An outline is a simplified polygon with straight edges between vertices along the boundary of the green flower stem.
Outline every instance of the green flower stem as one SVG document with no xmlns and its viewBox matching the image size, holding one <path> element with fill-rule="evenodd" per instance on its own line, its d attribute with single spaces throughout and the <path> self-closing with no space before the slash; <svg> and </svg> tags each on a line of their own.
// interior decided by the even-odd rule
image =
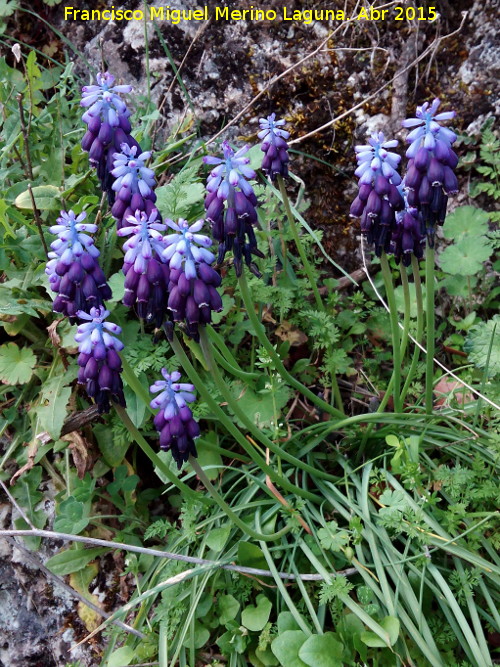
<svg viewBox="0 0 500 667">
<path fill-rule="evenodd" d="M 231 509 L 219 494 L 213 486 L 198 462 L 194 457 L 190 456 L 189 462 L 198 477 L 205 487 L 212 498 L 233 523 L 239 527 L 244 533 L 256 540 L 267 542 L 278 540 L 289 532 L 292 527 L 292 523 L 287 524 L 283 529 L 271 534 L 267 534 L 260 533 L 254 530 L 235 513 Z"/>
<path fill-rule="evenodd" d="M 419 344 L 421 342 L 423 333 L 424 319 L 422 291 L 422 286 L 420 276 L 418 260 L 412 254 L 412 262 L 413 276 L 415 287 L 417 311 L 417 324 L 416 339 Z M 420 355 L 420 349 L 418 345 L 415 345 L 412 360 L 410 366 L 401 394 L 401 399 L 403 403 L 405 399 L 417 367 Z"/>
<path fill-rule="evenodd" d="M 237 367 L 232 366 L 219 351 L 218 349 L 214 347 L 213 352 L 215 359 L 219 365 L 232 375 L 241 379 L 245 381 L 250 381 L 255 380 L 260 377 L 258 373 L 252 373 L 246 372 Z"/>
<path fill-rule="evenodd" d="M 290 205 L 284 181 L 281 175 L 278 173 L 277 180 L 283 203 L 294 241 L 300 256 L 305 273 L 309 279 L 311 288 L 313 292 L 318 309 L 323 312 L 325 311 L 325 307 L 321 298 L 314 273 L 301 242 L 296 223 Z"/>
<path fill-rule="evenodd" d="M 238 280 L 243 301 L 249 318 L 259 342 L 266 351 L 273 362 L 275 368 L 283 379 L 293 387 L 299 391 L 315 405 L 322 410 L 336 418 L 345 418 L 344 412 L 332 406 L 317 396 L 304 385 L 293 377 L 286 369 L 276 351 L 266 336 L 265 330 L 261 322 L 255 313 L 254 306 L 244 271 Z"/>
<path fill-rule="evenodd" d="M 400 264 L 400 272 L 402 285 L 403 289 L 404 305 L 403 330 L 401 336 L 401 342 L 400 351 L 401 359 L 403 362 L 409 337 L 411 302 L 407 268 L 402 264 Z"/>
<path fill-rule="evenodd" d="M 171 344 L 176 355 L 184 370 L 209 408 L 210 407 L 221 423 L 260 468 L 264 472 L 276 483 L 288 491 L 309 500 L 316 502 L 321 501 L 320 496 L 304 490 L 291 483 L 288 479 L 280 477 L 271 466 L 267 465 L 264 458 L 260 456 L 256 450 L 243 435 L 210 394 L 206 387 L 205 383 L 199 375 L 189 360 L 175 334 Z M 269 490 L 269 495 L 275 498 L 274 494 Z M 213 379 L 217 384 L 217 376 Z"/>
<path fill-rule="evenodd" d="M 432 391 L 434 387 L 434 338 L 435 334 L 434 301 L 434 248 L 427 247 L 425 253 L 425 282 L 426 304 L 426 314 L 425 318 L 426 326 L 426 346 L 427 350 L 425 374 L 425 410 L 428 415 L 432 414 L 432 408 L 433 404 L 432 395 Z"/>
<path fill-rule="evenodd" d="M 157 454 L 146 441 L 132 422 L 125 409 L 118 404 L 114 404 L 115 409 L 131 436 L 151 461 L 173 485 L 177 487 L 184 497 L 188 497 L 206 503 L 208 499 L 202 497 L 195 491 L 179 479 L 176 476 L 169 468 L 169 467 Z"/>
<path fill-rule="evenodd" d="M 218 388 L 234 414 L 244 425 L 252 435 L 256 441 L 260 441 L 265 448 L 267 448 L 279 457 L 287 461 L 296 467 L 313 475 L 317 475 L 335 482 L 338 479 L 307 464 L 287 452 L 277 445 L 269 438 L 263 434 L 262 430 L 258 428 L 241 408 L 229 390 L 216 365 L 213 358 L 210 344 L 205 332 L 201 329 L 200 334 L 200 340 L 202 348 L 209 365 L 209 369 L 216 383 Z"/>
<path fill-rule="evenodd" d="M 284 180 L 282 176 L 278 173 L 277 180 L 283 203 L 293 238 L 301 259 L 304 270 L 309 280 L 314 296 L 318 310 L 325 312 L 325 307 L 320 295 L 313 269 L 308 259 L 300 238 L 294 216 L 290 206 L 290 202 L 288 197 Z M 340 412 L 344 413 L 342 400 L 335 373 L 331 373 L 332 393 L 336 404 Z"/>
<path fill-rule="evenodd" d="M 386 296 L 389 308 L 389 312 L 391 327 L 394 369 L 393 374 L 394 379 L 393 384 L 394 411 L 398 413 L 402 413 L 400 392 L 401 386 L 401 343 L 399 331 L 399 324 L 392 278 L 390 267 L 384 251 L 380 259 L 382 272 L 386 290 Z"/>
</svg>

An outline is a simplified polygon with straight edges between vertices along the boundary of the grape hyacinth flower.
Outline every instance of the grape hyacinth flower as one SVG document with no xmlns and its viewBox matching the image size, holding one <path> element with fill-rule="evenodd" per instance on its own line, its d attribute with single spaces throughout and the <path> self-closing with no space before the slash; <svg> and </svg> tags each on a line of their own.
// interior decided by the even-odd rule
<svg viewBox="0 0 500 667">
<path fill-rule="evenodd" d="M 134 216 L 128 216 L 124 227 L 117 231 L 117 235 L 122 237 L 129 236 L 122 247 L 125 252 L 123 271 L 125 275 L 125 294 L 123 300 L 124 305 L 131 307 L 136 305 L 138 316 L 147 322 L 152 322 L 156 327 L 160 327 L 167 314 L 168 288 L 170 277 L 170 271 L 162 255 L 165 248 L 161 232 L 165 231 L 166 227 L 158 216 L 157 210 L 153 208 L 149 216 L 144 212 L 137 210 Z"/>
<path fill-rule="evenodd" d="M 164 379 L 155 382 L 150 388 L 151 393 L 160 392 L 150 403 L 151 408 L 160 410 L 154 418 L 154 425 L 160 436 L 160 448 L 165 451 L 170 450 L 179 470 L 190 455 L 196 457 L 197 453 L 194 440 L 200 435 L 200 428 L 187 404 L 196 401 L 193 384 L 179 383 L 182 374 L 174 370 L 170 375 L 164 367 L 161 372 Z"/>
<path fill-rule="evenodd" d="M 354 217 L 361 217 L 361 230 L 368 243 L 374 245 L 376 255 L 380 256 L 382 252 L 391 252 L 391 237 L 396 224 L 395 213 L 404 207 L 403 198 L 398 188 L 402 180 L 396 169 L 401 159 L 398 154 L 387 150 L 397 146 L 397 140 L 386 141 L 383 133 L 379 132 L 371 135 L 367 145 L 356 146 L 358 166 L 354 174 L 359 177 L 359 190 L 358 195 L 351 206 L 350 215 Z"/>
<path fill-rule="evenodd" d="M 446 215 L 448 195 L 458 193 L 458 183 L 454 170 L 458 163 L 458 157 L 451 147 L 457 138 L 455 133 L 439 124 L 441 121 L 453 119 L 455 111 L 436 113 L 441 101 L 436 98 L 431 105 L 427 102 L 417 108 L 415 117 L 406 119 L 402 124 L 406 128 L 413 128 L 406 139 L 410 145 L 406 153 L 409 160 L 405 184 L 408 191 L 408 201 L 411 206 L 416 208 L 421 212 L 426 229 L 429 242 L 432 248 L 435 224 L 442 225 Z"/>
<path fill-rule="evenodd" d="M 138 154 L 138 147 L 123 143 L 120 148 L 122 153 L 114 153 L 113 169 L 111 173 L 116 179 L 111 187 L 116 196 L 111 212 L 117 221 L 118 230 L 125 225 L 125 220 L 130 216 L 135 215 L 137 211 L 145 212 L 148 217 L 155 208 L 156 196 L 155 192 L 156 182 L 154 171 L 146 167 L 146 162 L 151 156 L 151 152 L 147 151 Z M 161 219 L 158 213 L 159 223 Z"/>
<path fill-rule="evenodd" d="M 252 255 L 264 257 L 258 249 L 253 227 L 257 222 L 256 207 L 258 203 L 252 187 L 247 180 L 255 177 L 255 173 L 248 165 L 250 160 L 246 155 L 250 146 L 245 146 L 236 152 L 226 140 L 222 144 L 223 158 L 206 156 L 202 159 L 206 164 L 215 165 L 208 178 L 206 188 L 208 193 L 205 199 L 206 217 L 211 221 L 213 237 L 219 242 L 218 263 L 222 262 L 227 251 L 233 251 L 235 269 L 237 276 L 241 275 L 243 258 L 254 275 L 261 276 L 252 259 Z"/>
<path fill-rule="evenodd" d="M 409 205 L 407 196 L 403 194 L 405 206 L 404 209 L 396 213 L 396 225 L 392 235 L 392 251 L 397 262 L 402 262 L 404 266 L 410 266 L 412 253 L 419 260 L 423 258 L 426 235 L 425 225 L 421 215 L 417 209 Z M 404 180 L 399 189 L 404 192 Z"/>
<path fill-rule="evenodd" d="M 97 74 L 97 84 L 83 87 L 80 105 L 86 109 L 82 117 L 87 126 L 87 131 L 83 137 L 81 145 L 83 150 L 89 153 L 90 164 L 97 168 L 97 173 L 103 191 L 107 192 L 110 205 L 114 202 L 114 193 L 111 187 L 114 179 L 111 174 L 113 167 L 113 156 L 115 151 L 119 151 L 123 142 L 131 147 L 135 146 L 140 152 L 140 147 L 136 140 L 131 136 L 131 126 L 129 118 L 131 114 L 120 95 L 132 92 L 132 85 L 114 85 L 115 79 L 109 72 Z"/>
<path fill-rule="evenodd" d="M 124 346 L 122 342 L 112 334 L 121 334 L 121 329 L 118 325 L 104 321 L 110 313 L 102 307 L 90 308 L 90 314 L 80 311 L 76 315 L 85 322 L 78 326 L 75 340 L 78 344 L 79 354 L 77 362 L 79 366 L 78 379 L 78 384 L 85 384 L 87 393 L 96 403 L 100 414 L 109 412 L 111 399 L 125 408 L 125 401 L 122 382 L 120 374 L 122 370 L 120 357 L 118 353 Z"/>
<path fill-rule="evenodd" d="M 280 120 L 276 121 L 276 114 L 273 113 L 266 118 L 260 118 L 259 123 L 261 130 L 258 134 L 258 138 L 262 140 L 261 150 L 265 153 L 262 163 L 262 169 L 269 177 L 272 181 L 276 180 L 277 174 L 285 178 L 288 176 L 288 164 L 289 160 L 287 140 L 291 134 L 282 127 L 285 125 L 285 120 Z"/>
<path fill-rule="evenodd" d="M 104 301 L 111 298 L 112 294 L 103 272 L 98 263 L 99 251 L 94 244 L 94 240 L 84 232 L 94 233 L 98 230 L 95 224 L 83 223 L 86 217 L 85 211 L 77 216 L 71 209 L 69 212 L 63 211 L 57 220 L 57 224 L 50 227 L 50 232 L 57 235 L 57 239 L 51 245 L 51 250 L 45 271 L 48 276 L 51 289 L 58 294 L 54 301 L 53 308 L 54 312 L 61 313 L 68 317 L 72 325 L 78 320 L 77 312 L 83 310 L 88 312 L 92 307 L 101 305 Z"/>
<path fill-rule="evenodd" d="M 198 326 L 211 323 L 211 311 L 222 311 L 222 300 L 216 288 L 222 283 L 219 273 L 210 265 L 215 261 L 215 257 L 208 249 L 212 244 L 211 238 L 199 233 L 205 221 L 200 220 L 190 225 L 186 220 L 180 219 L 177 223 L 166 219 L 166 223 L 175 233 L 165 236 L 163 240 L 166 247 L 162 254 L 164 259 L 169 264 L 170 272 L 168 307 L 175 323 L 185 321 L 188 335 L 195 340 L 199 340 Z"/>
</svg>

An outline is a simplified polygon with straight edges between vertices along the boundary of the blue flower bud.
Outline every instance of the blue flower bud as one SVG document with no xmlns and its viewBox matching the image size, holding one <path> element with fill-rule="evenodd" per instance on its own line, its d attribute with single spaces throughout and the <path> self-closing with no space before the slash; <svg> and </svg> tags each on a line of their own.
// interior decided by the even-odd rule
<svg viewBox="0 0 500 667">
<path fill-rule="evenodd" d="M 150 391 L 158 395 L 150 401 L 151 408 L 160 410 L 154 419 L 154 425 L 160 436 L 160 448 L 166 451 L 170 450 L 179 470 L 190 455 L 196 457 L 197 453 L 194 440 L 200 435 L 199 426 L 195 420 L 190 409 L 187 404 L 195 401 L 194 385 L 186 383 L 179 383 L 181 376 L 180 372 L 174 371 L 170 375 L 164 367 L 161 372 L 164 380 L 157 381 L 150 387 Z"/>
<path fill-rule="evenodd" d="M 90 309 L 90 314 L 80 310 L 76 313 L 77 317 L 85 323 L 78 325 L 75 337 L 80 353 L 77 362 L 80 367 L 78 378 L 79 384 L 85 384 L 88 395 L 94 399 L 98 407 L 99 413 L 110 412 L 110 399 L 125 407 L 125 401 L 120 373 L 122 369 L 118 352 L 124 347 L 122 342 L 115 336 L 121 333 L 121 329 L 118 325 L 104 321 L 110 313 L 101 306 Z"/>
</svg>

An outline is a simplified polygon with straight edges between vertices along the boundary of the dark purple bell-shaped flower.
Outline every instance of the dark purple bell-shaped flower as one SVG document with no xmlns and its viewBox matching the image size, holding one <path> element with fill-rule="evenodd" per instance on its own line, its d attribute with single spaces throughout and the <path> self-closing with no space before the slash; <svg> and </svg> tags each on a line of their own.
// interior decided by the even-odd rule
<svg viewBox="0 0 500 667">
<path fill-rule="evenodd" d="M 197 453 L 194 440 L 200 435 L 199 426 L 187 404 L 196 401 L 193 384 L 179 383 L 182 374 L 174 370 L 170 375 L 164 367 L 161 372 L 165 380 L 156 381 L 150 388 L 151 393 L 161 392 L 149 402 L 152 409 L 160 409 L 154 419 L 154 425 L 160 436 L 160 448 L 165 451 L 170 450 L 179 470 L 190 455 L 196 457 Z"/>
<path fill-rule="evenodd" d="M 396 213 L 396 225 L 393 231 L 391 249 L 398 263 L 402 262 L 404 266 L 409 266 L 411 262 L 412 253 L 419 260 L 423 258 L 426 239 L 426 229 L 421 214 L 416 208 L 412 207 L 408 204 L 408 199 L 404 195 L 405 208 Z M 400 188 L 404 193 L 404 181 Z"/>
<path fill-rule="evenodd" d="M 121 145 L 125 143 L 141 152 L 139 144 L 131 135 L 131 125 L 129 119 L 131 114 L 120 95 L 132 92 L 132 87 L 128 85 L 114 85 L 115 78 L 107 72 L 97 74 L 97 84 L 83 87 L 80 105 L 87 108 L 81 119 L 87 124 L 87 131 L 82 140 L 82 149 L 89 153 L 89 159 L 92 166 L 96 167 L 102 189 L 108 194 L 109 203 L 113 204 L 115 196 L 112 186 L 114 179 L 112 175 L 114 153 L 121 150 Z"/>
<path fill-rule="evenodd" d="M 112 295 L 104 274 L 98 263 L 99 252 L 94 244 L 94 240 L 84 232 L 96 233 L 98 227 L 94 224 L 82 223 L 86 216 L 85 211 L 76 217 L 72 210 L 68 212 L 61 211 L 61 215 L 57 220 L 57 224 L 50 227 L 50 231 L 58 237 L 51 245 L 51 250 L 45 271 L 48 276 L 51 289 L 57 293 L 53 306 L 54 312 L 61 313 L 69 317 L 71 325 L 78 321 L 77 312 L 81 310 L 88 312 L 93 307 L 102 305 L 104 301 L 110 299 Z"/>
<path fill-rule="evenodd" d="M 120 153 L 114 153 L 113 169 L 111 173 L 116 179 L 112 185 L 112 189 L 116 196 L 111 212 L 117 221 L 117 228 L 127 225 L 126 220 L 129 216 L 134 216 L 137 211 L 146 213 L 149 217 L 155 207 L 156 197 L 155 191 L 156 183 L 154 171 L 145 166 L 151 155 L 148 151 L 140 154 L 136 146 L 131 147 L 126 144 L 122 144 Z M 157 212 L 158 222 L 162 223 L 161 218 Z"/>
<path fill-rule="evenodd" d="M 168 314 L 168 288 L 170 277 L 170 270 L 162 254 L 166 247 L 161 234 L 166 228 L 159 218 L 157 210 L 153 209 L 149 216 L 144 212 L 136 211 L 135 216 L 128 216 L 124 226 L 117 231 L 118 236 L 129 236 L 123 246 L 125 253 L 123 271 L 125 275 L 125 293 L 123 301 L 124 305 L 131 307 L 135 306 L 139 317 L 149 323 L 153 323 L 156 327 L 160 327 Z"/>
<path fill-rule="evenodd" d="M 77 312 L 77 317 L 85 322 L 78 326 L 75 340 L 78 344 L 79 354 L 77 362 L 79 366 L 78 379 L 78 384 L 85 384 L 87 393 L 97 404 L 99 413 L 107 413 L 110 409 L 110 400 L 114 401 L 125 408 L 125 401 L 122 382 L 120 374 L 122 370 L 120 357 L 118 353 L 124 346 L 122 342 L 112 334 L 121 334 L 121 329 L 118 325 L 104 321 L 110 313 L 101 306 L 90 310 L 90 314 L 82 311 Z"/>
<path fill-rule="evenodd" d="M 369 244 L 373 244 L 378 257 L 383 252 L 391 252 L 391 237 L 396 224 L 395 213 L 405 207 L 402 195 L 398 188 L 401 182 L 397 169 L 400 159 L 399 155 L 388 150 L 397 146 L 397 140 L 386 141 L 383 133 L 379 132 L 371 135 L 367 145 L 356 146 L 358 166 L 354 174 L 359 177 L 359 192 L 350 209 L 351 216 L 361 218 L 361 231 Z"/>
<path fill-rule="evenodd" d="M 282 128 L 285 124 L 285 120 L 276 120 L 276 114 L 274 113 L 266 118 L 261 118 L 259 122 L 261 130 L 258 134 L 258 138 L 262 140 L 261 150 L 265 153 L 262 163 L 262 170 L 268 175 L 271 180 L 275 181 L 278 174 L 284 177 L 288 177 L 288 164 L 289 160 L 287 139 L 290 137 L 290 133 Z"/>
<path fill-rule="evenodd" d="M 441 127 L 439 122 L 452 119 L 455 115 L 455 111 L 436 113 L 441 101 L 436 98 L 431 105 L 427 102 L 417 108 L 416 117 L 403 120 L 403 127 L 414 128 L 407 136 L 407 141 L 410 145 L 406 153 L 409 160 L 405 183 L 409 205 L 415 208 L 421 213 L 430 246 L 433 244 L 435 225 L 442 225 L 446 215 L 448 196 L 458 191 L 458 182 L 454 172 L 458 162 L 458 157 L 451 147 L 457 138 L 455 133 L 445 127 Z"/>
<path fill-rule="evenodd" d="M 222 310 L 222 299 L 216 288 L 221 284 L 221 276 L 211 265 L 215 260 L 214 255 L 207 249 L 212 243 L 211 238 L 199 233 L 205 221 L 200 220 L 190 225 L 186 220 L 180 219 L 177 224 L 171 220 L 166 220 L 166 224 L 175 232 L 164 237 L 165 249 L 162 254 L 164 260 L 168 262 L 170 269 L 168 307 L 174 322 L 184 322 L 187 334 L 195 340 L 199 339 L 198 326 L 211 323 L 211 312 Z"/>
<path fill-rule="evenodd" d="M 205 199 L 206 217 L 211 221 L 213 238 L 219 242 L 218 263 L 222 262 L 227 251 L 233 252 L 235 270 L 237 275 L 241 275 L 244 260 L 254 275 L 261 276 L 253 260 L 251 256 L 264 257 L 257 245 L 254 228 L 258 221 L 256 209 L 258 202 L 252 187 L 247 180 L 255 177 L 255 173 L 248 165 L 250 160 L 246 155 L 250 146 L 246 146 L 235 152 L 228 142 L 222 142 L 223 158 L 207 156 L 202 159 L 206 164 L 215 165 L 208 178 L 206 188 L 208 193 Z"/>
</svg>

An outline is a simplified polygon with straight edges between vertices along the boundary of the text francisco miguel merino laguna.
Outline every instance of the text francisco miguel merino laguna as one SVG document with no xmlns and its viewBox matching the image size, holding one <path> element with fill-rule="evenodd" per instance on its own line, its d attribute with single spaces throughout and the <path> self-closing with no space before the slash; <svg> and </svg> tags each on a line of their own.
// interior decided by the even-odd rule
<svg viewBox="0 0 500 667">
<path fill-rule="evenodd" d="M 206 21 L 212 16 L 217 21 L 270 21 L 281 20 L 300 21 L 307 24 L 316 21 L 334 20 L 338 21 L 355 20 L 385 20 L 387 10 L 376 10 L 377 16 L 370 15 L 366 9 L 361 9 L 356 16 L 346 16 L 345 11 L 332 9 L 294 10 L 284 7 L 276 11 L 272 9 L 257 9 L 252 6 L 248 9 L 233 9 L 216 6 L 211 10 L 207 5 L 194 10 L 172 9 L 168 6 L 150 7 L 147 13 L 140 9 L 132 10 L 115 9 L 113 5 L 110 9 L 100 10 L 83 10 L 73 7 L 64 7 L 64 20 L 83 21 L 128 21 L 132 20 L 143 21 L 144 19 L 166 21 L 177 24 L 183 21 Z"/>
</svg>

